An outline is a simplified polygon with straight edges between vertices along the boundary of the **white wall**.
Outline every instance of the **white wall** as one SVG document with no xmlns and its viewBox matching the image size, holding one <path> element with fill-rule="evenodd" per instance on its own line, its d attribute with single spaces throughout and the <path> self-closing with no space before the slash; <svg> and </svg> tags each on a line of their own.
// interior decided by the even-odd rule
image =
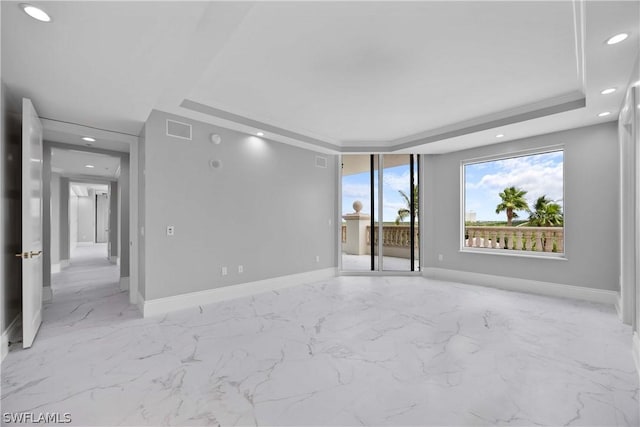
<svg viewBox="0 0 640 427">
<path fill-rule="evenodd" d="M 425 195 L 422 209 L 426 219 L 423 241 L 424 267 L 439 268 L 564 284 L 607 290 L 618 291 L 619 223 L 617 208 L 618 204 L 619 172 L 617 132 L 617 122 L 609 122 L 604 124 L 545 135 L 448 154 L 425 156 L 424 174 Z M 461 161 L 486 156 L 507 154 L 527 149 L 549 146 L 564 143 L 565 183 L 565 245 L 567 261 L 460 252 L 461 206 Z M 438 261 L 438 254 L 443 254 L 443 261 Z"/>
<path fill-rule="evenodd" d="M 139 223 L 144 226 L 144 249 L 141 267 L 145 270 L 144 296 L 147 300 L 327 268 L 336 266 L 337 234 L 334 222 L 336 211 L 335 197 L 337 186 L 336 158 L 329 156 L 327 169 L 314 167 L 317 153 L 153 110 L 147 122 L 141 152 L 144 179 L 139 197 L 145 198 L 143 217 Z M 193 141 L 188 141 L 165 136 L 166 117 L 193 124 Z M 209 137 L 213 132 L 223 137 L 220 145 L 211 144 Z M 221 159 L 223 167 L 215 170 L 208 164 L 211 159 Z M 170 225 L 175 226 L 175 236 L 167 237 L 165 228 Z M 229 275 L 222 277 L 221 266 L 228 266 Z M 244 265 L 244 273 L 238 274 L 238 264 Z"/>
<path fill-rule="evenodd" d="M 77 237 L 79 242 L 95 242 L 95 190 L 89 190 L 89 197 L 78 197 L 78 211 L 77 215 L 78 219 Z"/>
</svg>

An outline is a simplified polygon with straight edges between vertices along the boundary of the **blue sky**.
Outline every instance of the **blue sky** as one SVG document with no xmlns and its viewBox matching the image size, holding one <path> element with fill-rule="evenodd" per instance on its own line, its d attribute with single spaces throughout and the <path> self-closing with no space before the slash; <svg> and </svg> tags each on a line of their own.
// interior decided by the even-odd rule
<svg viewBox="0 0 640 427">
<path fill-rule="evenodd" d="M 495 214 L 495 209 L 501 199 L 497 194 L 507 187 L 514 186 L 527 191 L 526 198 L 531 208 L 539 196 L 543 195 L 563 206 L 563 151 L 557 151 L 548 153 L 465 165 L 465 212 L 475 211 L 477 221 L 506 221 L 506 213 Z M 524 212 L 517 212 L 523 220 L 529 216 Z"/>
<path fill-rule="evenodd" d="M 403 165 L 384 169 L 383 188 L 383 197 L 384 201 L 383 212 L 383 221 L 388 222 L 392 222 L 396 220 L 398 209 L 406 207 L 406 203 L 397 190 L 402 190 L 410 197 L 409 170 L 409 165 Z M 368 170 L 367 172 L 351 175 L 344 176 L 342 180 L 342 214 L 354 212 L 352 205 L 355 200 L 361 201 L 363 205 L 362 213 L 370 213 L 370 178 Z M 377 200 L 377 177 L 376 175 L 374 200 Z M 404 220 L 408 224 L 408 218 Z"/>
</svg>

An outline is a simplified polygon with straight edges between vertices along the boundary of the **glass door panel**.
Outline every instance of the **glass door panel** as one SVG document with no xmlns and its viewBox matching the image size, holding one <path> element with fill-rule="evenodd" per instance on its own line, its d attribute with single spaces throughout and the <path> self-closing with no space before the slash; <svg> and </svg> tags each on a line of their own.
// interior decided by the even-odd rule
<svg viewBox="0 0 640 427">
<path fill-rule="evenodd" d="M 343 155 L 342 163 L 342 270 L 347 271 L 419 271 L 419 237 L 418 208 L 419 156 L 404 154 L 400 155 L 390 154 L 388 155 Z"/>
<path fill-rule="evenodd" d="M 342 270 L 347 271 L 371 271 L 376 265 L 372 262 L 370 238 L 372 222 L 375 218 L 375 209 L 374 201 L 377 194 L 372 197 L 372 155 L 343 155 L 342 160 L 342 223 L 341 227 L 342 249 Z"/>
<path fill-rule="evenodd" d="M 383 205 L 382 244 L 383 258 L 382 269 L 386 271 L 420 271 L 416 261 L 419 257 L 417 241 L 417 233 L 418 227 L 417 218 L 418 214 L 417 210 L 418 202 L 417 172 L 415 156 L 406 154 L 398 155 L 392 154 L 383 156 L 383 192 L 382 201 Z"/>
</svg>

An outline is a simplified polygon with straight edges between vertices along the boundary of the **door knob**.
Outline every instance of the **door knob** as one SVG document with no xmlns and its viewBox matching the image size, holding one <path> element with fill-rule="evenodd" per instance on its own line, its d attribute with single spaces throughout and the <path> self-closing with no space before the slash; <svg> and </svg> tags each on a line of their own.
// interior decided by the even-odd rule
<svg viewBox="0 0 640 427">
<path fill-rule="evenodd" d="M 29 252 L 23 252 L 21 253 L 16 253 L 15 256 L 20 258 L 27 259 L 29 258 Z"/>
<path fill-rule="evenodd" d="M 42 250 L 38 250 L 40 251 L 31 251 L 30 253 L 30 257 L 33 258 L 34 258 L 40 255 L 41 253 L 42 255 Z"/>
</svg>

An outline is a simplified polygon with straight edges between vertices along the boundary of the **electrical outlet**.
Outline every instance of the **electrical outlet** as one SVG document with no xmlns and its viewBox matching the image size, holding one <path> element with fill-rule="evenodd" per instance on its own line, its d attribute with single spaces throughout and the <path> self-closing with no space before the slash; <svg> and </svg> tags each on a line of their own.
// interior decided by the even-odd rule
<svg viewBox="0 0 640 427">
<path fill-rule="evenodd" d="M 243 273 L 244 269 L 243 270 L 243 265 L 238 265 L 238 273 L 241 274 Z"/>
<path fill-rule="evenodd" d="M 174 236 L 175 232 L 175 227 L 170 225 L 171 226 L 167 226 L 166 231 L 167 236 Z"/>
<path fill-rule="evenodd" d="M 225 266 L 224 265 L 221 269 L 221 274 L 222 276 L 226 276 L 228 273 L 227 267 Z"/>
<path fill-rule="evenodd" d="M 443 261 L 443 256 L 444 255 L 440 254 L 438 256 L 438 261 Z"/>
<path fill-rule="evenodd" d="M 320 262 L 320 257 L 318 254 L 315 259 L 317 264 L 318 263 Z"/>
</svg>

